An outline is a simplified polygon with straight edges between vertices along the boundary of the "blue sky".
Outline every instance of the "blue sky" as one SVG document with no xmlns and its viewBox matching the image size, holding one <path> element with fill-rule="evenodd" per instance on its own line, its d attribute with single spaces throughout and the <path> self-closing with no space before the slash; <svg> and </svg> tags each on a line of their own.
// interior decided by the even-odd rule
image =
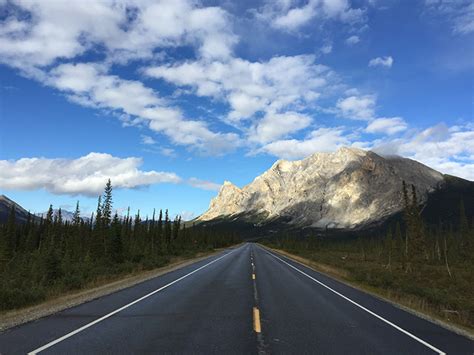
<svg viewBox="0 0 474 355">
<path fill-rule="evenodd" d="M 32 211 L 44 211 L 50 203 L 70 210 L 79 199 L 85 214 L 94 210 L 98 194 L 109 176 L 115 188 L 115 207 L 121 211 L 130 205 L 135 212 L 138 207 L 145 216 L 155 208 L 165 208 L 188 219 L 203 212 L 225 179 L 242 187 L 271 166 L 276 159 L 300 159 L 318 151 L 332 152 L 345 145 L 374 150 L 381 154 L 396 154 L 415 159 L 440 171 L 474 180 L 474 121 L 473 117 L 474 49 L 474 5 L 471 1 L 322 0 L 300 1 L 82 1 L 0 1 L 0 191 Z"/>
</svg>

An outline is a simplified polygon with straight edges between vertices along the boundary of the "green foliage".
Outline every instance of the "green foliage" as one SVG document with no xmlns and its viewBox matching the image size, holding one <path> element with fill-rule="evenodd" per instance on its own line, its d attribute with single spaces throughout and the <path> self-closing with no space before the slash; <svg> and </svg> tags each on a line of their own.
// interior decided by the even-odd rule
<svg viewBox="0 0 474 355">
<path fill-rule="evenodd" d="M 163 214 L 160 209 L 158 221 L 154 218 L 143 222 L 139 213 L 133 218 L 128 210 L 126 217 L 120 218 L 117 213 L 111 219 L 112 203 L 112 184 L 108 181 L 103 196 L 99 196 L 96 214 L 86 223 L 80 216 L 79 202 L 77 204 L 72 223 L 64 222 L 59 211 L 54 217 L 52 205 L 44 218 L 35 224 L 30 220 L 25 224 L 17 224 L 12 210 L 8 222 L 0 227 L 0 311 L 31 305 L 71 290 L 85 288 L 123 274 L 165 266 L 173 257 L 192 256 L 200 252 L 231 245 L 240 241 L 234 233 L 223 233 L 201 228 L 182 228 L 180 216 L 171 222 L 167 210 L 163 222 Z"/>
</svg>

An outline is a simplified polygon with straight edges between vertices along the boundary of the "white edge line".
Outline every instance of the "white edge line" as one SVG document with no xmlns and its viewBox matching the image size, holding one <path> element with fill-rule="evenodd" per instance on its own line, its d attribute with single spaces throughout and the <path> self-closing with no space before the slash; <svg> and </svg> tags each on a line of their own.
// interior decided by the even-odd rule
<svg viewBox="0 0 474 355">
<path fill-rule="evenodd" d="M 59 338 L 48 343 L 41 347 L 31 351 L 27 355 L 34 355 L 61 342 L 66 339 L 106 319 L 137 303 L 174 284 L 193 274 L 202 269 L 235 252 L 238 248 L 216 259 L 181 277 L 151 292 L 134 301 L 123 306 L 83 326 Z"/>
<path fill-rule="evenodd" d="M 441 355 L 446 355 L 446 353 L 423 340 L 414 335 L 402 328 L 377 314 L 354 301 L 335 290 L 318 280 L 309 275 L 282 259 L 272 253 L 265 250 L 267 254 L 268 254 L 286 264 L 297 271 L 339 296 L 355 305 L 370 314 L 393 327 L 434 351 Z"/>
</svg>

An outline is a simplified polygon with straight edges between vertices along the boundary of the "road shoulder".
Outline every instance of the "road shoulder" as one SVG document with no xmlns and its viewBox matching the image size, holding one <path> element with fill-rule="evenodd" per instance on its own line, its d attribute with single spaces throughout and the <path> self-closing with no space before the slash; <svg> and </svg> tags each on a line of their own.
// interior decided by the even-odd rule
<svg viewBox="0 0 474 355">
<path fill-rule="evenodd" d="M 348 279 L 348 275 L 346 271 L 329 265 L 322 264 L 300 256 L 289 253 L 283 250 L 271 248 L 261 244 L 257 244 L 261 247 L 278 255 L 286 257 L 295 262 L 336 280 L 346 285 L 368 294 L 381 300 L 389 303 L 396 307 L 412 314 L 418 317 L 436 324 L 446 329 L 468 338 L 474 341 L 474 333 L 467 329 L 448 323 L 429 314 L 423 313 L 393 300 L 380 293 L 373 289 L 352 281 Z"/>
<path fill-rule="evenodd" d="M 99 286 L 78 291 L 61 296 L 57 298 L 51 299 L 36 305 L 20 309 L 12 310 L 1 314 L 0 327 L 0 332 L 13 327 L 41 318 L 45 317 L 64 310 L 84 303 L 116 292 L 130 287 L 200 261 L 218 254 L 225 249 L 218 249 L 211 252 L 203 253 L 199 253 L 196 257 L 185 259 L 180 258 L 163 267 L 155 269 L 123 276 L 115 281 L 108 282 Z M 231 247 L 234 248 L 238 247 L 238 245 Z"/>
</svg>

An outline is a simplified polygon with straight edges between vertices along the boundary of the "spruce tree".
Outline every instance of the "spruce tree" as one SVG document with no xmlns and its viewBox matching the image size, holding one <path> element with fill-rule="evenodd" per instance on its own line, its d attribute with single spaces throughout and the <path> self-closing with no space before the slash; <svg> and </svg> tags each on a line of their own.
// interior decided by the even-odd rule
<svg viewBox="0 0 474 355">
<path fill-rule="evenodd" d="M 46 215 L 45 224 L 47 225 L 51 225 L 53 222 L 53 206 L 50 204 L 49 208 Z"/>
<path fill-rule="evenodd" d="M 118 215 L 118 213 L 116 212 L 112 221 L 111 229 L 112 231 L 111 254 L 113 262 L 119 263 L 123 261 L 123 246 L 122 239 L 121 235 L 122 229 Z"/>
<path fill-rule="evenodd" d="M 16 236 L 16 218 L 15 205 L 11 205 L 6 227 L 4 232 L 0 236 L 1 237 L 0 242 L 0 266 L 2 266 L 8 262 L 12 257 L 14 252 L 14 248 Z"/>
<path fill-rule="evenodd" d="M 75 213 L 74 211 L 73 218 L 73 223 L 76 227 L 77 226 L 79 225 L 81 221 L 80 212 L 79 201 L 77 201 L 76 206 Z"/>
<path fill-rule="evenodd" d="M 95 228 L 99 230 L 102 225 L 102 220 L 103 222 L 102 213 L 102 209 L 101 196 L 98 196 L 98 201 L 96 213 L 95 220 L 96 220 L 95 224 Z"/>
<path fill-rule="evenodd" d="M 168 210 L 169 209 L 166 209 L 165 214 L 164 229 L 164 233 L 166 244 L 169 248 L 169 246 L 171 242 L 171 223 L 169 219 Z"/>
<path fill-rule="evenodd" d="M 104 198 L 102 208 L 102 214 L 103 226 L 109 226 L 109 225 L 111 221 L 112 207 L 112 186 L 111 181 L 112 180 L 108 179 L 104 191 Z"/>
<path fill-rule="evenodd" d="M 162 209 L 160 209 L 159 216 L 157 224 L 157 229 L 156 234 L 157 232 L 157 238 L 159 242 L 159 243 L 163 244 L 162 239 L 162 235 L 163 235 L 162 231 L 163 227 L 163 216 Z"/>
</svg>

